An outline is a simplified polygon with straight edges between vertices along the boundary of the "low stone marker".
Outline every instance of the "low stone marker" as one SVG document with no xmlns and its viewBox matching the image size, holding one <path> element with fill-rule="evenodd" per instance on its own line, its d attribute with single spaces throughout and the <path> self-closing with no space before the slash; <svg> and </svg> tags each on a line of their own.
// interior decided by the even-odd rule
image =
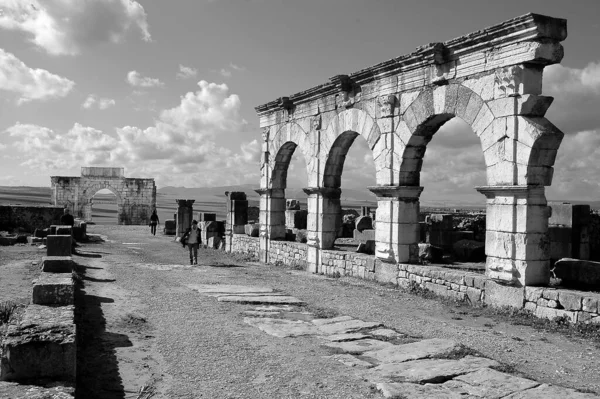
<svg viewBox="0 0 600 399">
<path fill-rule="evenodd" d="M 164 224 L 163 233 L 163 234 L 168 235 L 175 235 L 176 233 L 176 221 L 174 220 L 168 219 L 170 220 L 165 220 Z"/>
<path fill-rule="evenodd" d="M 2 348 L 0 362 L 0 380 L 7 381 L 21 381 L 47 378 L 65 381 L 75 381 L 76 373 L 76 330 L 74 322 L 74 306 L 67 306 L 55 307 L 35 305 L 28 305 L 23 318 L 18 324 L 9 326 Z"/>
<path fill-rule="evenodd" d="M 71 235 L 49 235 L 47 238 L 47 256 L 71 256 L 71 251 L 72 239 Z"/>
<path fill-rule="evenodd" d="M 591 261 L 567 258 L 563 258 L 556 262 L 553 270 L 556 277 L 561 279 L 564 285 L 581 288 L 600 289 L 600 262 Z"/>
<path fill-rule="evenodd" d="M 42 257 L 41 266 L 43 272 L 56 273 L 70 273 L 73 271 L 75 264 L 71 256 L 46 256 Z"/>
<path fill-rule="evenodd" d="M 40 276 L 34 284 L 32 294 L 32 303 L 40 305 L 72 305 L 74 302 L 74 286 L 72 277 L 68 274 L 42 272 Z"/>
</svg>

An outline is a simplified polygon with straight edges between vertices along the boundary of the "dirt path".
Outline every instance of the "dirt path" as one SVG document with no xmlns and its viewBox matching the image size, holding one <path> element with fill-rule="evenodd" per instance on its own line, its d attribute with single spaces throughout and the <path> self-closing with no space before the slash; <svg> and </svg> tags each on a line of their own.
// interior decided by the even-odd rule
<svg viewBox="0 0 600 399">
<path fill-rule="evenodd" d="M 571 338 L 555 333 L 539 332 L 529 327 L 511 325 L 498 318 L 483 316 L 479 313 L 359 280 L 347 278 L 332 279 L 291 270 L 245 262 L 217 251 L 203 250 L 197 268 L 187 265 L 187 253 L 169 237 L 151 235 L 146 227 L 102 226 L 89 226 L 89 232 L 106 236 L 107 242 L 82 245 L 75 260 L 82 265 L 84 286 L 78 299 L 85 304 L 79 316 L 81 339 L 79 365 L 78 398 L 139 398 L 140 388 L 156 394 L 151 398 L 381 398 L 381 394 L 355 370 L 327 357 L 332 353 L 313 337 L 275 338 L 243 322 L 243 313 L 253 306 L 219 302 L 215 298 L 201 295 L 191 287 L 201 284 L 236 284 L 250 286 L 268 286 L 306 301 L 308 309 L 333 315 L 348 315 L 362 320 L 382 322 L 388 327 L 412 337 L 452 339 L 513 368 L 516 373 L 539 381 L 600 393 L 600 360 L 597 343 Z"/>
</svg>

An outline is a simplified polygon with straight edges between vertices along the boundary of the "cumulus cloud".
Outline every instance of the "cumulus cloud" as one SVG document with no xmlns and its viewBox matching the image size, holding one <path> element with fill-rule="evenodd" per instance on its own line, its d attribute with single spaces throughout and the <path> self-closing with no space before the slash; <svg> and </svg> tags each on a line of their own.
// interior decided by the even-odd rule
<svg viewBox="0 0 600 399">
<path fill-rule="evenodd" d="M 18 101 L 19 104 L 35 100 L 47 100 L 56 98 L 65 97 L 73 89 L 75 82 L 55 74 L 43 69 L 37 69 L 31 68 L 12 54 L 0 49 L 0 89 L 15 93 L 19 96 Z"/>
<path fill-rule="evenodd" d="M 104 42 L 121 42 L 129 30 L 137 30 L 144 41 L 151 41 L 145 10 L 139 2 L 132 0 L 3 0 L 0 6 L 0 28 L 24 32 L 36 46 L 53 55 L 74 55 L 80 53 L 81 49 L 94 44 Z"/>
<path fill-rule="evenodd" d="M 82 108 L 87 109 L 97 108 L 101 110 L 104 110 L 116 104 L 116 102 L 114 99 L 106 98 L 99 97 L 91 93 L 85 100 L 82 104 Z"/>
<path fill-rule="evenodd" d="M 137 72 L 138 71 L 133 70 L 133 71 L 128 72 L 126 80 L 131 86 L 136 87 L 143 87 L 147 88 L 154 87 L 163 87 L 164 83 L 158 79 L 154 78 L 146 77 Z"/>
<path fill-rule="evenodd" d="M 179 79 L 184 79 L 193 78 L 197 76 L 198 70 L 194 68 L 185 66 L 180 64 L 179 67 L 179 71 L 176 76 Z"/>
<path fill-rule="evenodd" d="M 22 164 L 34 168 L 43 168 L 47 170 L 66 169 L 75 169 L 83 165 L 115 165 L 124 166 L 130 175 L 155 177 L 159 185 L 173 184 L 175 180 L 178 185 L 197 186 L 235 184 L 259 180 L 259 170 L 260 144 L 256 139 L 240 144 L 238 148 L 228 148 L 216 144 L 217 139 L 229 135 L 242 133 L 248 124 L 240 115 L 241 102 L 238 96 L 230 93 L 227 85 L 200 81 L 198 90 L 182 96 L 179 105 L 161 112 L 153 126 L 143 128 L 132 126 L 117 128 L 114 133 L 109 134 L 90 127 L 86 127 L 76 123 L 68 132 L 63 133 L 41 126 L 26 124 L 17 124 L 6 130 L 16 141 L 15 145 L 24 160 Z"/>
<path fill-rule="evenodd" d="M 244 71 L 246 67 L 239 66 L 233 63 L 230 63 L 228 67 L 221 68 L 219 72 L 221 76 L 226 77 L 228 78 L 232 76 L 234 70 L 235 71 Z"/>
</svg>

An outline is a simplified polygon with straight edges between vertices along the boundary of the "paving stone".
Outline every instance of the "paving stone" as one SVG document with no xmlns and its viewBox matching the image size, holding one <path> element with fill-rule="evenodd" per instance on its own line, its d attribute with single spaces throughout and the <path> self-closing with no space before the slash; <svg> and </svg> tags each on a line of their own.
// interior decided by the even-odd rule
<svg viewBox="0 0 600 399">
<path fill-rule="evenodd" d="M 241 313 L 244 315 L 254 317 L 260 317 L 277 316 L 281 314 L 280 312 L 272 311 L 262 311 L 248 310 L 250 311 L 245 311 Z"/>
<path fill-rule="evenodd" d="M 454 392 L 443 385 L 435 384 L 423 384 L 425 385 L 409 383 L 392 383 L 382 382 L 376 384 L 377 389 L 380 390 L 385 398 L 399 398 L 422 399 L 473 399 L 473 397 L 467 397 L 458 392 Z"/>
<path fill-rule="evenodd" d="M 324 358 L 329 358 L 333 360 L 339 361 L 347 366 L 356 368 L 367 369 L 373 367 L 372 363 L 367 362 L 349 354 L 337 354 L 330 356 L 324 356 Z"/>
<path fill-rule="evenodd" d="M 217 300 L 220 302 L 230 302 L 246 304 L 288 304 L 303 305 L 304 302 L 294 297 L 288 296 L 241 296 L 237 295 L 233 296 L 219 296 Z"/>
<path fill-rule="evenodd" d="M 316 319 L 312 321 L 315 325 L 320 325 L 318 326 L 329 324 L 337 323 L 339 322 L 353 320 L 353 318 L 349 316 L 338 316 L 340 317 L 328 318 L 320 319 Z"/>
<path fill-rule="evenodd" d="M 433 339 L 428 339 L 412 343 L 400 345 L 394 345 L 392 348 L 384 350 L 377 350 L 364 353 L 364 355 L 374 359 L 381 363 L 399 363 L 414 360 L 435 357 L 440 357 L 460 348 L 460 345 L 453 341 L 435 338 Z"/>
<path fill-rule="evenodd" d="M 444 383 L 443 385 L 455 392 L 461 392 L 465 395 L 470 395 L 485 398 L 503 398 L 510 394 L 520 391 L 533 388 L 540 385 L 538 382 L 504 373 L 489 368 L 485 368 L 477 371 L 460 376 Z"/>
<path fill-rule="evenodd" d="M 437 359 L 430 359 L 416 360 L 400 363 L 394 363 L 382 364 L 372 369 L 372 376 L 371 380 L 392 379 L 396 382 L 398 381 L 419 383 L 436 382 L 443 382 L 456 376 L 473 372 L 485 367 L 499 366 L 499 363 L 493 360 L 485 358 L 471 356 L 467 356 L 459 360 Z"/>
<path fill-rule="evenodd" d="M 388 339 L 394 339 L 406 337 L 406 335 L 387 328 L 380 328 L 382 329 L 378 329 L 368 332 L 371 336 L 387 338 Z"/>
<path fill-rule="evenodd" d="M 232 294 L 255 293 L 272 293 L 274 289 L 267 287 L 257 287 L 237 285 L 215 284 L 192 284 L 187 286 L 201 293 L 206 294 Z"/>
<path fill-rule="evenodd" d="M 322 325 L 317 326 L 323 333 L 328 334 L 335 334 L 348 333 L 363 329 L 381 327 L 383 323 L 371 322 L 366 322 L 361 320 L 353 319 L 339 322 Z"/>
<path fill-rule="evenodd" d="M 546 384 L 543 384 L 538 387 L 523 391 L 514 393 L 505 397 L 507 399 L 588 399 L 597 398 L 599 397 L 593 394 L 583 393 L 577 391 L 569 388 L 565 388 Z"/>
<path fill-rule="evenodd" d="M 295 309 L 293 306 L 289 305 L 283 305 L 277 306 L 279 305 L 268 305 L 264 306 L 259 306 L 254 309 L 257 311 L 280 311 L 278 312 L 285 311 L 291 311 Z"/>
<path fill-rule="evenodd" d="M 259 318 L 245 317 L 244 322 L 261 330 L 270 335 L 282 338 L 309 335 L 315 335 L 319 334 L 318 328 L 312 324 L 307 322 L 272 318 Z"/>
<path fill-rule="evenodd" d="M 369 338 L 371 336 L 360 333 L 347 333 L 345 334 L 338 334 L 323 336 L 322 338 L 329 341 L 334 342 L 340 342 L 351 341 Z"/>
<path fill-rule="evenodd" d="M 342 342 L 333 342 L 325 344 L 325 346 L 332 348 L 338 349 L 350 354 L 363 354 L 364 352 L 376 350 L 387 350 L 395 345 L 388 342 L 372 339 L 363 339 L 359 340 L 350 341 Z"/>
</svg>

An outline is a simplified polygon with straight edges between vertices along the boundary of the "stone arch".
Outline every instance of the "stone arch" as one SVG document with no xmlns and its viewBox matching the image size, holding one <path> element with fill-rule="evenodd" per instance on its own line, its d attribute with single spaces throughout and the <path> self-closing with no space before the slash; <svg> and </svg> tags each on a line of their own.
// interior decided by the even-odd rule
<svg viewBox="0 0 600 399">
<path fill-rule="evenodd" d="M 321 187 L 339 188 L 341 184 L 341 179 L 345 158 L 351 146 L 358 136 L 362 136 L 366 141 L 372 153 L 374 159 L 377 159 L 383 151 L 381 147 L 377 145 L 382 135 L 378 124 L 368 113 L 360 109 L 352 108 L 341 112 L 331 119 L 324 132 L 321 144 L 320 159 L 324 166 L 319 180 Z M 376 177 L 378 182 L 380 179 L 379 175 L 383 172 L 382 164 L 376 162 Z"/>
<path fill-rule="evenodd" d="M 269 168 L 271 172 L 271 177 L 269 180 L 269 188 L 278 189 L 285 189 L 287 185 L 287 173 L 291 159 L 297 148 L 299 147 L 305 162 L 307 174 L 310 176 L 311 167 L 314 162 L 313 160 L 314 156 L 310 152 L 311 145 L 307 134 L 297 123 L 287 123 L 278 130 L 271 141 L 269 151 L 273 156 L 269 161 Z"/>
</svg>

